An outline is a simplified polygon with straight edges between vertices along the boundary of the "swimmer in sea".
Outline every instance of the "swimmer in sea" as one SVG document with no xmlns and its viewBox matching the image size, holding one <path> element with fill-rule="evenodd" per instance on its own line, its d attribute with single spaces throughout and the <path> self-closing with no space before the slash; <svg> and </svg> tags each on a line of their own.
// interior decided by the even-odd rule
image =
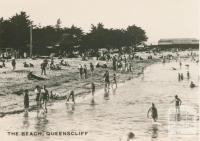
<svg viewBox="0 0 200 141">
<path fill-rule="evenodd" d="M 179 114 L 180 114 L 180 107 L 182 103 L 181 99 L 176 95 L 175 94 L 175 98 L 172 102 L 171 100 L 171 103 L 175 102 L 176 113 Z"/>
<path fill-rule="evenodd" d="M 193 81 L 191 81 L 190 86 L 190 88 L 194 88 L 196 86 Z"/>
<path fill-rule="evenodd" d="M 152 103 L 152 107 L 150 107 L 147 113 L 147 117 L 149 118 L 149 114 L 151 111 L 152 120 L 153 118 L 154 122 L 156 122 L 158 118 L 157 108 L 155 107 L 154 103 Z"/>
<path fill-rule="evenodd" d="M 135 134 L 133 132 L 129 132 L 127 135 L 127 137 L 120 138 L 119 141 L 131 141 L 135 138 Z"/>
</svg>

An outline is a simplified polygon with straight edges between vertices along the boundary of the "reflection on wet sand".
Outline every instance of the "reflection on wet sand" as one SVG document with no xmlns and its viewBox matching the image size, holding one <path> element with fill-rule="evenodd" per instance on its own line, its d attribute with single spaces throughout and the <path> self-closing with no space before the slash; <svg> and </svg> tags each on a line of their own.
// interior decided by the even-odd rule
<svg viewBox="0 0 200 141">
<path fill-rule="evenodd" d="M 105 91 L 104 95 L 104 99 L 107 100 L 111 99 L 110 98 L 109 95 L 109 91 Z"/>
<path fill-rule="evenodd" d="M 43 114 L 42 114 L 38 117 L 35 118 L 35 127 L 36 131 L 41 132 L 47 131 L 47 125 L 49 124 L 49 120 L 47 118 L 47 114 L 45 113 Z"/>
<path fill-rule="evenodd" d="M 28 112 L 26 112 L 24 113 L 23 126 L 24 128 L 28 128 L 30 124 L 28 114 Z"/>
</svg>

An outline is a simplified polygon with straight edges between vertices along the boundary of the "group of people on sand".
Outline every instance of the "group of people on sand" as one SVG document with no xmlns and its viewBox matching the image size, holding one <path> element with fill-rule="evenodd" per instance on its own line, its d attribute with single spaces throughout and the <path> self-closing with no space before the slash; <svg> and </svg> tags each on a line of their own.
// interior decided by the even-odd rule
<svg viewBox="0 0 200 141">
<path fill-rule="evenodd" d="M 127 55 L 129 56 L 121 55 L 114 55 L 112 58 L 112 63 L 114 72 L 115 71 L 128 72 L 132 72 L 132 68 L 133 66 L 132 62 L 134 58 L 135 60 L 135 56 L 133 55 Z"/>
<path fill-rule="evenodd" d="M 79 72 L 80 79 L 87 79 L 88 77 L 88 69 L 86 64 L 82 65 L 83 64 L 79 64 L 78 68 Z M 94 67 L 93 63 L 90 63 L 89 66 L 91 74 L 92 77 L 94 72 Z"/>
<path fill-rule="evenodd" d="M 104 88 L 105 92 L 109 92 L 110 86 L 110 77 L 109 72 L 107 69 L 103 76 L 105 85 Z M 113 74 L 112 89 L 115 85 L 115 88 L 117 88 L 117 82 L 116 73 Z"/>
</svg>

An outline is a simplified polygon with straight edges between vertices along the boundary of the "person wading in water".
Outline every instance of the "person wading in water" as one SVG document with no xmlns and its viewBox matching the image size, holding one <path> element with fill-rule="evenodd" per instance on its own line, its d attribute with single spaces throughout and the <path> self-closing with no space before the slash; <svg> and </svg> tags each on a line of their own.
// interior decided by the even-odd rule
<svg viewBox="0 0 200 141">
<path fill-rule="evenodd" d="M 155 123 L 158 119 L 158 117 L 157 108 L 156 108 L 154 103 L 152 103 L 152 107 L 150 107 L 147 113 L 147 117 L 149 118 L 149 114 L 151 111 L 151 116 Z"/>
</svg>

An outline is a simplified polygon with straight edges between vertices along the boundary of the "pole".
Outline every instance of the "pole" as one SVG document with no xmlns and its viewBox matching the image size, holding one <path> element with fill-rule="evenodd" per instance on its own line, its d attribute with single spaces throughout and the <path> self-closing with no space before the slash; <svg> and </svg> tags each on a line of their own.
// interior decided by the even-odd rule
<svg viewBox="0 0 200 141">
<path fill-rule="evenodd" d="M 32 57 L 32 23 L 30 26 L 30 57 Z"/>
</svg>

